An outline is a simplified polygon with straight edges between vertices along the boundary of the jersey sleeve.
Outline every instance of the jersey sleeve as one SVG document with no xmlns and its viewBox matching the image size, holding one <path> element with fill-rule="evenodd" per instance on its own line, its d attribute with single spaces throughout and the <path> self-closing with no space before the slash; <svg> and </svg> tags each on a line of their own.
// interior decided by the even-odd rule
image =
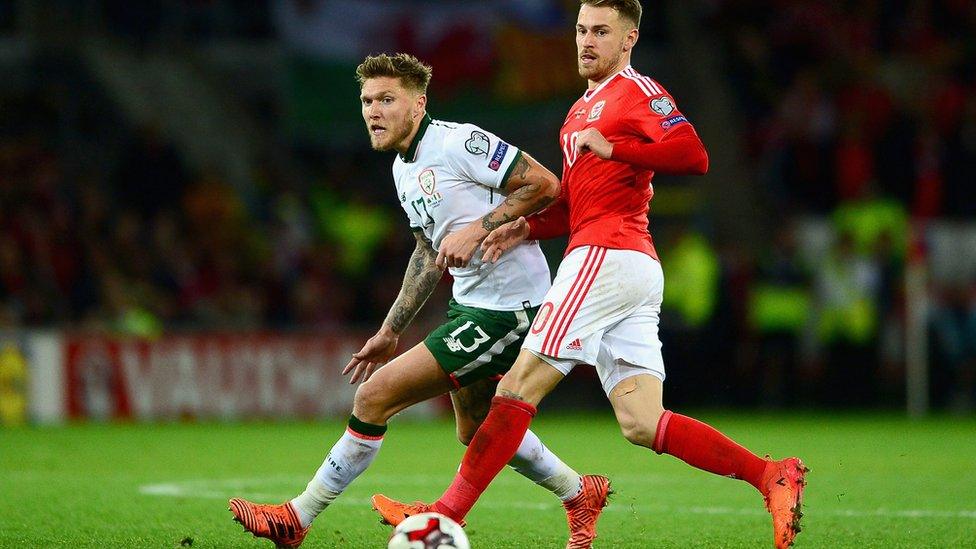
<svg viewBox="0 0 976 549">
<path fill-rule="evenodd" d="M 445 141 L 444 157 L 446 165 L 455 171 L 461 178 L 493 188 L 503 189 L 510 173 L 522 153 L 517 147 L 508 143 L 491 133 L 471 124 L 462 124 L 453 130 Z"/>
<path fill-rule="evenodd" d="M 535 213 L 527 217 L 526 220 L 529 226 L 529 233 L 528 240 L 541 240 L 553 238 L 569 234 L 569 217 L 568 204 L 565 199 L 565 195 L 561 194 L 557 200 L 544 210 Z"/>
<path fill-rule="evenodd" d="M 641 84 L 637 85 L 633 95 L 634 103 L 625 116 L 625 123 L 636 133 L 655 142 L 660 142 L 676 128 L 691 127 L 690 121 L 679 111 L 674 98 L 655 81 L 642 76 Z"/>
</svg>

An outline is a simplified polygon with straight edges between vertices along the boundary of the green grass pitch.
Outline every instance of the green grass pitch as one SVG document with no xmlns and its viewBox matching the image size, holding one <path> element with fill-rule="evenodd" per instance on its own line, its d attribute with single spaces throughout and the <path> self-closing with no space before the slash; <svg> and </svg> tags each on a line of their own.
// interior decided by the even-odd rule
<svg viewBox="0 0 976 549">
<path fill-rule="evenodd" d="M 254 539 L 232 521 L 225 502 L 231 495 L 278 502 L 300 492 L 343 427 L 341 422 L 306 423 L 111 425 L 0 429 L 0 547 L 272 547 L 268 541 Z M 812 470 L 804 504 L 804 528 L 796 547 L 854 548 L 976 547 L 976 420 L 944 417 L 917 422 L 886 415 L 768 415 L 704 412 L 697 415 L 756 451 L 800 455 Z M 757 492 L 744 483 L 699 472 L 673 458 L 630 446 L 620 435 L 610 414 L 566 415 L 543 413 L 532 426 L 548 445 L 580 471 L 609 474 L 617 491 L 600 522 L 596 547 L 614 548 L 771 547 L 771 524 Z M 367 498 L 378 490 L 396 498 L 433 500 L 451 480 L 463 449 L 456 441 L 450 421 L 394 421 L 376 462 L 315 522 L 305 547 L 383 548 L 390 529 L 379 524 Z M 566 534 L 565 518 L 554 497 L 508 469 L 501 474 L 469 516 L 468 534 L 474 548 L 563 547 Z"/>
</svg>

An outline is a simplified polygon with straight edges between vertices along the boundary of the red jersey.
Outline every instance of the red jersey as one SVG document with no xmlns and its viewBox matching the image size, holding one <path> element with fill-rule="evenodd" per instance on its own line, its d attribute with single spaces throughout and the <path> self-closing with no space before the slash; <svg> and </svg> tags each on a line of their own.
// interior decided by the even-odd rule
<svg viewBox="0 0 976 549">
<path fill-rule="evenodd" d="M 658 143 L 677 128 L 692 127 L 677 108 L 673 99 L 656 81 L 640 75 L 630 66 L 588 91 L 572 106 L 560 132 L 560 145 L 563 155 L 562 189 L 560 199 L 543 212 L 530 218 L 530 238 L 546 238 L 569 232 L 570 238 L 566 253 L 579 246 L 593 245 L 615 249 L 632 249 L 658 259 L 648 228 L 649 203 L 653 196 L 652 178 L 655 172 L 629 162 L 617 161 L 619 151 L 649 143 Z M 593 126 L 615 147 L 612 159 L 601 159 L 589 150 L 577 154 L 576 143 L 579 132 Z"/>
</svg>

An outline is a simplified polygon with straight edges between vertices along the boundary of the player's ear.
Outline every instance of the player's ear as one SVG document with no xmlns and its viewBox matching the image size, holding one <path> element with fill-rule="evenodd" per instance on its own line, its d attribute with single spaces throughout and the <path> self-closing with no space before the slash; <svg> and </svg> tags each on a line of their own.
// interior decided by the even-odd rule
<svg viewBox="0 0 976 549">
<path fill-rule="evenodd" d="M 427 98 L 425 94 L 422 94 L 417 97 L 415 104 L 415 108 L 413 113 L 413 117 L 416 118 L 423 115 L 426 109 Z"/>
<path fill-rule="evenodd" d="M 629 31 L 625 39 L 623 48 L 625 52 L 630 51 L 636 44 L 638 40 L 639 36 L 639 32 L 637 28 L 635 28 Z"/>
</svg>

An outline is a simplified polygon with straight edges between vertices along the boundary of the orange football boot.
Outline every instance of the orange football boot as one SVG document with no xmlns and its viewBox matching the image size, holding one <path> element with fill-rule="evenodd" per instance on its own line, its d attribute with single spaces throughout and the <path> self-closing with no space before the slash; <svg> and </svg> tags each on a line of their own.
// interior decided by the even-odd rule
<svg viewBox="0 0 976 549">
<path fill-rule="evenodd" d="M 418 501 L 411 504 L 403 503 L 392 499 L 382 494 L 376 494 L 371 497 L 373 507 L 382 517 L 381 522 L 395 527 L 409 517 L 418 514 L 429 512 L 436 512 L 431 505 Z M 462 520 L 458 523 L 463 527 L 467 524 Z"/>
<path fill-rule="evenodd" d="M 582 482 L 582 492 L 570 500 L 563 502 L 570 531 L 570 536 L 565 549 L 588 549 L 592 547 L 593 540 L 597 537 L 596 526 L 597 521 L 603 509 L 607 504 L 608 497 L 612 492 L 609 479 L 605 476 L 593 475 L 584 475 L 580 478 Z"/>
<path fill-rule="evenodd" d="M 277 548 L 296 548 L 301 545 L 310 528 L 302 528 L 298 517 L 290 502 L 277 505 L 256 504 L 240 498 L 229 499 L 230 510 L 234 516 L 234 520 L 243 525 L 244 529 L 250 532 L 256 537 L 266 538 L 275 543 Z"/>
<path fill-rule="evenodd" d="M 766 509 L 772 514 L 774 533 L 774 544 L 777 549 L 784 549 L 792 546 L 797 533 L 801 532 L 800 521 L 802 516 L 801 507 L 802 495 L 806 484 L 805 475 L 809 470 L 799 458 L 792 457 L 777 461 L 772 460 L 767 457 L 767 464 L 763 474 L 762 485 Z"/>
</svg>

